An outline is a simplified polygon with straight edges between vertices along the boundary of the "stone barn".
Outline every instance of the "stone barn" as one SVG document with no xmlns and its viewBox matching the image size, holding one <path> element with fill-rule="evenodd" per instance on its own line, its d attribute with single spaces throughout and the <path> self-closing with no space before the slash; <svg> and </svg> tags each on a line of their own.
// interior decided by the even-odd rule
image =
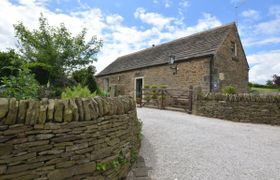
<svg viewBox="0 0 280 180">
<path fill-rule="evenodd" d="M 152 85 L 166 85 L 169 87 L 186 89 L 191 85 L 195 88 L 200 87 L 203 92 L 220 92 L 226 86 L 231 85 L 235 87 L 239 93 L 243 92 L 247 92 L 248 76 L 249 67 L 247 61 L 238 32 L 235 22 L 222 26 L 181 38 L 165 43 L 158 45 L 123 56 L 119 57 L 96 76 L 98 83 L 103 90 L 110 92 L 111 95 L 130 95 L 135 97 L 141 94 L 141 90 L 145 84 Z"/>
</svg>

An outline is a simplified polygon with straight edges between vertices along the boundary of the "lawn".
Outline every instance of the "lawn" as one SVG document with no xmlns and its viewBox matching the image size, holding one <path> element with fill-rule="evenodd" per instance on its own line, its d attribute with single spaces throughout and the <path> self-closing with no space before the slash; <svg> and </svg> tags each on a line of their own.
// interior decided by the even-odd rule
<svg viewBox="0 0 280 180">
<path fill-rule="evenodd" d="M 258 92 L 280 92 L 280 89 L 274 88 L 262 88 L 252 87 L 251 90 Z"/>
</svg>

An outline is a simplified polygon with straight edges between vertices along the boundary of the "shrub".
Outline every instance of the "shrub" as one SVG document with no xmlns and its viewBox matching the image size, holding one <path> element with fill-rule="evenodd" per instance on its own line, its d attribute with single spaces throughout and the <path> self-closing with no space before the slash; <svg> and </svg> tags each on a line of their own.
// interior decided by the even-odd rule
<svg viewBox="0 0 280 180">
<path fill-rule="evenodd" d="M 2 86 L 0 88 L 0 96 L 5 97 L 14 97 L 17 99 L 23 99 L 38 98 L 38 94 L 39 86 L 38 82 L 35 80 L 34 75 L 30 73 L 29 69 L 24 68 L 24 69 L 18 71 L 18 76 L 14 76 L 4 77 L 1 78 L 1 82 Z"/>
<path fill-rule="evenodd" d="M 79 83 L 78 85 L 72 88 L 69 88 L 69 87 L 64 90 L 64 92 L 62 92 L 61 97 L 63 99 L 69 99 L 78 97 L 82 97 L 84 98 L 88 97 L 92 97 L 96 96 L 96 93 L 91 93 L 89 89 L 86 87 L 82 87 Z"/>
<path fill-rule="evenodd" d="M 150 85 L 145 84 L 144 87 L 144 89 L 149 89 L 150 87 Z"/>
<path fill-rule="evenodd" d="M 166 89 L 168 86 L 164 84 L 161 84 L 160 87 L 162 89 Z"/>
<path fill-rule="evenodd" d="M 14 51 L 16 50 L 11 49 L 6 52 L 4 52 L 0 51 L 0 78 L 5 77 L 13 76 L 17 76 L 18 75 L 18 71 L 25 62 L 25 60 L 21 58 L 19 54 Z"/>
<path fill-rule="evenodd" d="M 96 80 L 94 76 L 95 72 L 96 71 L 94 66 L 87 66 L 89 67 L 85 68 L 75 71 L 72 73 L 72 77 L 76 82 L 81 84 L 83 86 L 87 86 L 89 90 L 93 93 L 93 92 L 97 91 L 98 94 L 100 92 L 100 88 L 99 90 Z"/>
<path fill-rule="evenodd" d="M 33 74 L 35 74 L 35 78 L 40 84 L 41 85 L 45 85 L 47 84 L 49 80 L 49 76 L 51 68 L 49 65 L 43 63 L 35 62 L 34 63 L 30 63 L 25 65 L 26 68 L 30 69 Z"/>
<path fill-rule="evenodd" d="M 230 85 L 223 88 L 223 93 L 228 94 L 235 94 L 236 92 L 236 88 L 233 86 Z"/>
<path fill-rule="evenodd" d="M 109 93 L 105 91 L 101 90 L 99 86 L 97 86 L 96 92 L 95 90 L 96 95 L 104 97 L 109 97 Z"/>
<path fill-rule="evenodd" d="M 157 97 L 158 95 L 157 86 L 156 85 L 151 85 L 151 99 L 155 100 L 159 98 Z"/>
<path fill-rule="evenodd" d="M 155 85 L 151 85 L 152 90 L 153 89 L 157 89 L 157 86 Z"/>
</svg>

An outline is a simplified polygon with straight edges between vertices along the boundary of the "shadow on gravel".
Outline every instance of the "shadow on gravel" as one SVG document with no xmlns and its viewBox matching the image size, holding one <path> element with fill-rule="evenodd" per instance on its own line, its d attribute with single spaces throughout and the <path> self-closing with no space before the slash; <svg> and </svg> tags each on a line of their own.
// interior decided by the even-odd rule
<svg viewBox="0 0 280 180">
<path fill-rule="evenodd" d="M 146 163 L 146 167 L 148 168 L 149 172 L 149 177 L 153 177 L 153 167 L 155 167 L 157 162 L 157 156 L 154 149 L 153 145 L 150 143 L 149 139 L 148 139 L 144 136 L 143 135 L 142 144 L 140 150 L 140 157 L 141 155 L 144 159 Z"/>
</svg>

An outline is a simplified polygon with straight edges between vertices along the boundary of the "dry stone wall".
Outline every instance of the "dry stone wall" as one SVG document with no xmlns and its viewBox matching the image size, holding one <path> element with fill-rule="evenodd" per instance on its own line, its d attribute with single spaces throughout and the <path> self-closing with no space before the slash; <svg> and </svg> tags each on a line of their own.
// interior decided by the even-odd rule
<svg viewBox="0 0 280 180">
<path fill-rule="evenodd" d="M 127 97 L 107 98 L 96 97 L 86 99 L 80 98 L 69 100 L 60 100 L 44 99 L 40 101 L 30 100 L 0 99 L 0 179 L 36 179 L 40 180 L 51 179 L 55 180 L 64 179 L 92 179 L 96 180 L 109 179 L 119 179 L 126 176 L 138 150 L 140 145 L 139 122 L 137 118 L 135 104 L 132 98 Z"/>
<path fill-rule="evenodd" d="M 204 96 L 198 96 L 194 103 L 193 112 L 194 114 L 208 117 L 212 117 L 240 122 L 262 123 L 267 124 L 276 125 L 280 125 L 280 95 L 263 95 L 243 94 L 235 95 L 213 94 L 208 94 Z"/>
</svg>

